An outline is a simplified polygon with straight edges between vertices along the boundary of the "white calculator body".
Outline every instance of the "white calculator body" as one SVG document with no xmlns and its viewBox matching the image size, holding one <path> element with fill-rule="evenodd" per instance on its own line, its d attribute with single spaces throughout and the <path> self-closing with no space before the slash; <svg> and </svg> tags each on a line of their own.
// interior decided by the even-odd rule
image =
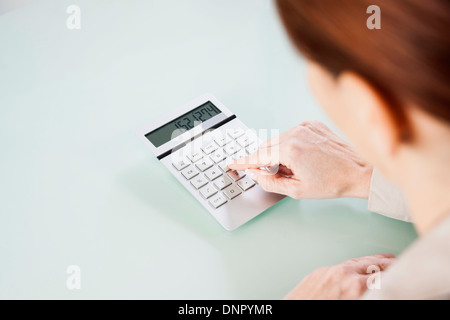
<svg viewBox="0 0 450 320">
<path fill-rule="evenodd" d="M 210 94 L 205 94 L 139 130 L 137 135 L 162 163 L 209 212 L 226 230 L 233 230 L 250 220 L 285 197 L 281 195 L 266 192 L 243 172 L 231 170 L 226 166 L 230 161 L 243 157 L 257 150 L 260 141 L 256 134 L 250 130 L 228 109 Z"/>
</svg>

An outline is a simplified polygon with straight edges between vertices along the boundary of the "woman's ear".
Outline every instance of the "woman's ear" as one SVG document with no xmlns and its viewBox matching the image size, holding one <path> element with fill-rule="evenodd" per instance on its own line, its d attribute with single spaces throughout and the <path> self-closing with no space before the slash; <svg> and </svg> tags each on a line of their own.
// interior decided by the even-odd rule
<svg viewBox="0 0 450 320">
<path fill-rule="evenodd" d="M 376 159 L 377 162 L 394 156 L 402 141 L 399 134 L 398 122 L 395 118 L 390 106 L 378 91 L 370 83 L 360 76 L 352 72 L 344 72 L 337 77 L 337 94 L 341 106 L 346 109 L 341 112 L 348 116 L 351 123 L 344 127 L 350 128 L 346 133 L 363 155 L 370 159 Z"/>
</svg>

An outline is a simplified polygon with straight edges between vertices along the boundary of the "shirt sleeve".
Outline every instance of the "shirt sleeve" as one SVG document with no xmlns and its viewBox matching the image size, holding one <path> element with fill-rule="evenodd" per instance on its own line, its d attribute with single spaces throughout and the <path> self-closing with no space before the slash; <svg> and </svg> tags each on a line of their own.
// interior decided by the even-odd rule
<svg viewBox="0 0 450 320">
<path fill-rule="evenodd" d="M 404 195 L 401 190 L 386 179 L 374 168 L 372 175 L 369 195 L 368 206 L 369 210 L 383 215 L 392 218 L 409 222 L 412 222 L 412 218 Z"/>
</svg>

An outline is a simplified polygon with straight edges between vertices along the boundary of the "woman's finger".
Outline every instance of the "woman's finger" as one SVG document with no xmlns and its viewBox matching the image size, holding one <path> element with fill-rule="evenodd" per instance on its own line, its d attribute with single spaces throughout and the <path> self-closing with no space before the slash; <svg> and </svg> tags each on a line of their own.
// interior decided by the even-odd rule
<svg viewBox="0 0 450 320">
<path fill-rule="evenodd" d="M 390 264 L 395 261 L 395 256 L 391 254 L 377 254 L 379 255 L 366 256 L 349 260 L 345 263 L 353 266 L 358 273 L 363 274 L 370 275 L 372 272 L 377 270 L 382 271 L 389 267 Z"/>
<path fill-rule="evenodd" d="M 258 183 L 265 191 L 270 192 L 292 196 L 293 192 L 298 189 L 298 185 L 299 181 L 295 179 L 289 178 L 276 174 L 271 174 L 263 170 L 253 169 L 246 170 L 247 175 Z"/>
</svg>

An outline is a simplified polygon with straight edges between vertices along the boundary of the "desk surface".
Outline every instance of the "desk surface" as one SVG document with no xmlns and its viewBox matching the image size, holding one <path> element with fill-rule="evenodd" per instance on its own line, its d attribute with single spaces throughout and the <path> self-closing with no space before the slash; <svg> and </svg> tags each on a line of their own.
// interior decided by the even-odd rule
<svg viewBox="0 0 450 320">
<path fill-rule="evenodd" d="M 368 212 L 366 201 L 353 199 L 314 201 L 286 199 L 234 232 L 226 232 L 152 155 L 134 135 L 136 129 L 204 92 L 211 92 L 251 128 L 279 128 L 282 132 L 306 119 L 318 119 L 330 124 L 309 93 L 305 77 L 305 65 L 288 42 L 271 2 L 267 0 L 237 1 L 222 0 L 156 1 L 104 1 L 76 0 L 81 9 L 81 30 L 68 30 L 66 9 L 74 0 L 39 0 L 27 6 L 0 16 L 0 88 L 0 148 L 0 298 L 148 298 L 279 299 L 303 277 L 318 267 L 337 263 L 349 258 L 369 254 L 391 252 L 397 255 L 416 238 L 412 225 Z M 68 290 L 66 267 L 77 264 L 81 269 L 81 290 Z"/>
</svg>

